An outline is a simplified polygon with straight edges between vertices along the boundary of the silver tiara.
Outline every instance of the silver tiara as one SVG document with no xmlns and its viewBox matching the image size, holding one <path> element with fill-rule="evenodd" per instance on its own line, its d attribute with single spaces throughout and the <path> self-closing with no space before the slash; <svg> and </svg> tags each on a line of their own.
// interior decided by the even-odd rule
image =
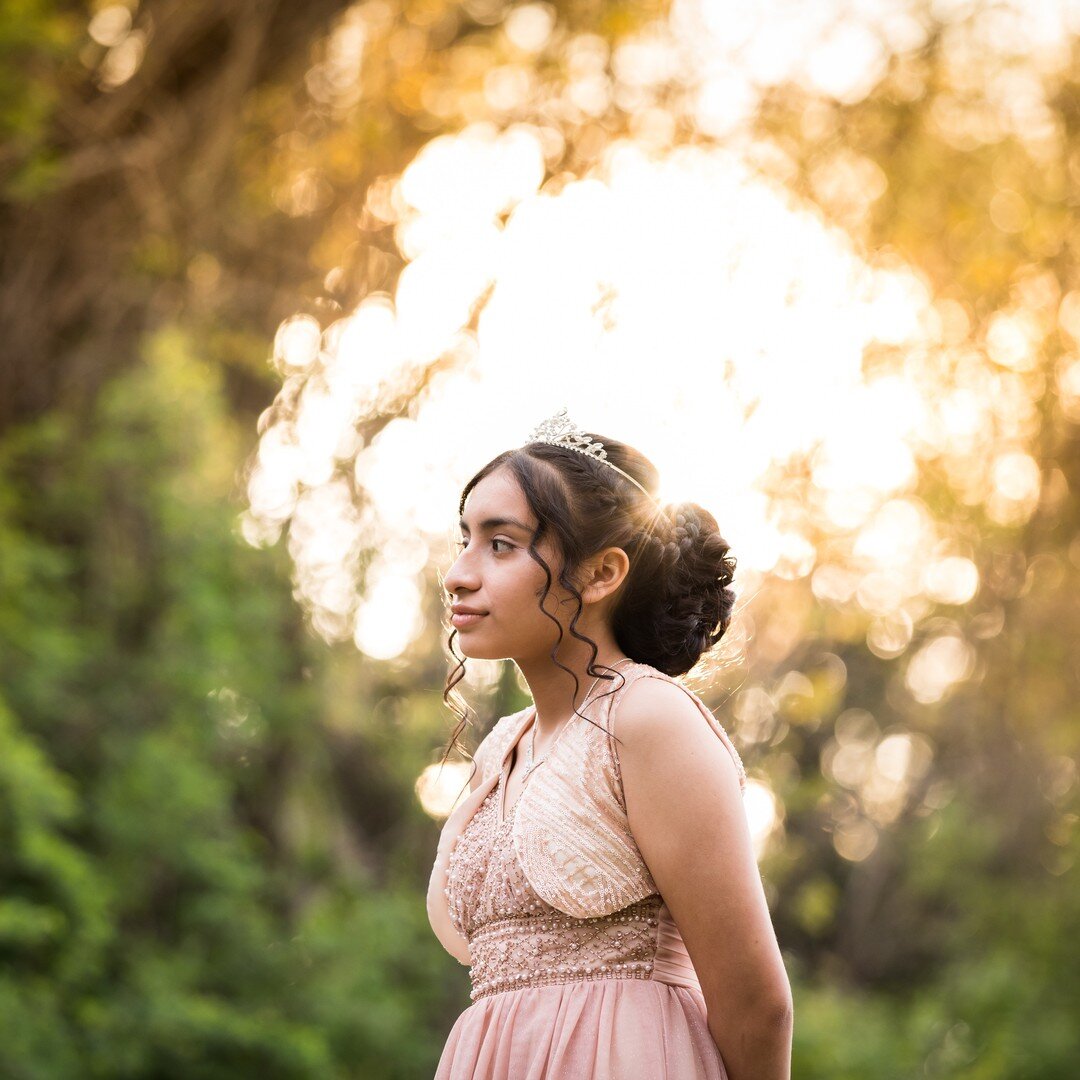
<svg viewBox="0 0 1080 1080">
<path fill-rule="evenodd" d="M 593 439 L 584 432 L 568 417 L 567 408 L 563 408 L 536 426 L 530 434 L 526 443 L 539 441 L 548 443 L 578 452 L 597 460 L 619 473 L 636 486 L 650 498 L 655 501 L 655 497 L 638 481 L 608 459 L 607 452 L 602 443 Z"/>
</svg>

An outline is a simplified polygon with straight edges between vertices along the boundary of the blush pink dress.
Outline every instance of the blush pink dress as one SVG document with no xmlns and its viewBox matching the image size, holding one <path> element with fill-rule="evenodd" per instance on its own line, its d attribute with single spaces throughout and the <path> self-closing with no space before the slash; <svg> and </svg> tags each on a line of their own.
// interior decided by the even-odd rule
<svg viewBox="0 0 1080 1080">
<path fill-rule="evenodd" d="M 498 721 L 474 755 L 483 777 L 479 786 L 452 814 L 443 829 L 428 895 L 429 918 L 444 947 L 470 968 L 471 1004 L 456 1020 L 444 1047 L 434 1080 L 728 1080 L 722 1057 L 709 1031 L 704 996 L 683 940 L 633 841 L 626 819 L 616 745 L 608 736 L 619 697 L 639 677 L 652 677 L 674 682 L 691 696 L 736 761 L 741 789 L 745 790 L 745 771 L 731 740 L 699 697 L 676 680 L 647 664 L 621 669 L 626 683 L 601 684 L 585 712 L 603 731 L 577 716 L 570 720 L 508 809 L 503 799 L 511 752 L 533 720 L 532 707 Z M 612 686 L 618 688 L 605 698 L 597 697 Z"/>
</svg>

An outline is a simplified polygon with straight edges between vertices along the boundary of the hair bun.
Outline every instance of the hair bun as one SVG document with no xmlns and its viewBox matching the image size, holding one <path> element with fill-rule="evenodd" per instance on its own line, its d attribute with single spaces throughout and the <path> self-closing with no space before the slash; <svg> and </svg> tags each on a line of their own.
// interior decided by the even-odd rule
<svg viewBox="0 0 1080 1080">
<path fill-rule="evenodd" d="M 678 509 L 668 506 L 667 511 L 667 517 L 670 527 L 671 540 L 683 551 L 688 551 L 698 539 L 702 530 L 702 524 L 695 504 L 683 502 L 676 505 Z"/>
<path fill-rule="evenodd" d="M 726 630 L 732 614 L 735 593 L 728 587 L 734 578 L 735 561 L 712 513 L 694 502 L 665 503 L 662 514 L 647 527 L 639 553 L 641 558 L 632 586 L 621 608 L 619 624 L 627 651 L 658 657 L 649 661 L 670 674 L 681 674 L 690 668 L 704 651 L 718 642 Z"/>
</svg>

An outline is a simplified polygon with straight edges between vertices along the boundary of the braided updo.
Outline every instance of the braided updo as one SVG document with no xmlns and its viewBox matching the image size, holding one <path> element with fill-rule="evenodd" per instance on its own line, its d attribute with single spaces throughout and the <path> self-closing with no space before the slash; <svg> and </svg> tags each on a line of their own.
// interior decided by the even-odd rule
<svg viewBox="0 0 1080 1080">
<path fill-rule="evenodd" d="M 736 563 L 712 513 L 695 503 L 665 504 L 654 528 L 643 530 L 628 550 L 630 568 L 620 602 L 614 612 L 613 631 L 624 652 L 671 675 L 683 674 L 695 665 L 701 655 L 720 641 L 729 626 L 735 595 L 731 587 Z"/>
</svg>

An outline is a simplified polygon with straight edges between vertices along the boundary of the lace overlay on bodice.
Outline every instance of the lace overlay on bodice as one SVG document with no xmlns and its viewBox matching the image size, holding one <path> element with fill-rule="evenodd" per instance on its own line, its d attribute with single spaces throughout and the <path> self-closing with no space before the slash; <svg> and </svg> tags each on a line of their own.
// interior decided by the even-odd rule
<svg viewBox="0 0 1080 1080">
<path fill-rule="evenodd" d="M 614 978 L 651 978 L 658 937 L 658 913 L 663 900 L 657 892 L 609 915 L 579 920 L 547 904 L 530 886 L 514 850 L 511 834 L 517 802 L 501 824 L 497 821 L 502 788 L 501 779 L 478 808 L 450 855 L 446 893 L 451 920 L 469 942 L 473 1001 L 505 990 L 567 982 Z"/>
</svg>

